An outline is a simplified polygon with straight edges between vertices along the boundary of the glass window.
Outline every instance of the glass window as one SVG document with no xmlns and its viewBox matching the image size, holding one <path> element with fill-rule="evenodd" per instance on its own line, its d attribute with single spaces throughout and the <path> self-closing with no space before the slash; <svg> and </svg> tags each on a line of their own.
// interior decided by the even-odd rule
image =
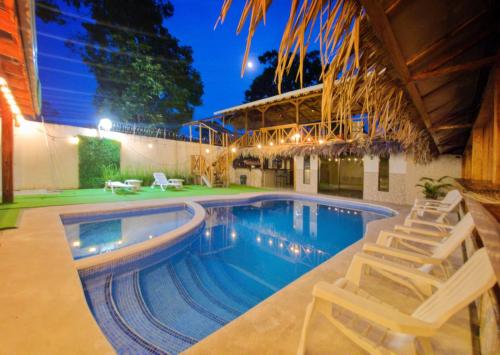
<svg viewBox="0 0 500 355">
<path fill-rule="evenodd" d="M 378 191 L 389 191 L 389 157 L 380 157 L 379 162 L 379 167 L 378 186 Z"/>
<path fill-rule="evenodd" d="M 306 156 L 304 157 L 303 182 L 305 184 L 310 184 L 310 156 Z"/>
</svg>

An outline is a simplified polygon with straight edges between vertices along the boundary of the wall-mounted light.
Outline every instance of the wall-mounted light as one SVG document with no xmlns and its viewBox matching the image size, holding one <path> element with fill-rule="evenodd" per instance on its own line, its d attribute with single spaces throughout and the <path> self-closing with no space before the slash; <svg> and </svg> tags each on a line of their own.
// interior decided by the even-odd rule
<svg viewBox="0 0 500 355">
<path fill-rule="evenodd" d="M 153 144 L 149 143 L 148 146 L 149 149 L 152 149 L 153 148 Z"/>
<path fill-rule="evenodd" d="M 79 137 L 75 136 L 72 136 L 68 138 L 68 142 L 73 145 L 77 145 L 79 142 Z"/>
<path fill-rule="evenodd" d="M 98 129 L 104 131 L 110 131 L 112 128 L 112 121 L 108 118 L 101 118 L 98 125 Z"/>
<path fill-rule="evenodd" d="M 207 147 L 207 149 L 205 149 L 205 151 L 208 155 L 210 152 L 210 151 Z"/>
</svg>

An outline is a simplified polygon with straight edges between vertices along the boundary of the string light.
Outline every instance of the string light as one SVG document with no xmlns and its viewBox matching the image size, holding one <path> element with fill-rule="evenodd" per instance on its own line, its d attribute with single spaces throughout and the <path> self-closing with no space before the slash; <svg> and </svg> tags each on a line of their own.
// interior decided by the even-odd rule
<svg viewBox="0 0 500 355">
<path fill-rule="evenodd" d="M 257 146 L 258 149 L 261 149 L 262 147 L 261 143 L 260 145 L 259 143 Z"/>
<path fill-rule="evenodd" d="M 270 146 L 274 146 L 274 142 L 271 141 L 269 144 Z"/>
<path fill-rule="evenodd" d="M 210 151 L 207 147 L 207 149 L 205 149 L 205 151 L 208 155 L 210 152 Z"/>
<path fill-rule="evenodd" d="M 21 125 L 25 123 L 25 120 L 15 100 L 15 99 L 10 90 L 6 79 L 2 77 L 0 77 L 0 91 L 2 91 L 4 97 L 11 110 L 12 114 L 14 114 L 17 124 L 21 126 Z"/>
<path fill-rule="evenodd" d="M 237 150 L 237 148 L 236 147 L 232 147 L 231 150 L 231 152 L 235 153 Z"/>
</svg>

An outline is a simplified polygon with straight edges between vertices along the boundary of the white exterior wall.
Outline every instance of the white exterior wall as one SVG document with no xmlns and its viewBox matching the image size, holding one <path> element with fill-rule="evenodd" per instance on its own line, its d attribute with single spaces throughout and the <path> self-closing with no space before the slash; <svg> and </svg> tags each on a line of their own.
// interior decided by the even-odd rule
<svg viewBox="0 0 500 355">
<path fill-rule="evenodd" d="M 318 191 L 319 158 L 315 155 L 310 155 L 310 183 L 305 185 L 303 181 L 304 173 L 304 156 L 294 156 L 294 177 L 295 191 L 303 193 L 317 193 Z"/>
<path fill-rule="evenodd" d="M 450 155 L 443 155 L 426 165 L 419 165 L 415 163 L 404 154 L 395 154 L 390 157 L 389 164 L 389 191 L 378 191 L 378 180 L 379 158 L 375 156 L 365 156 L 363 159 L 364 170 L 363 183 L 363 198 L 367 200 L 400 204 L 412 204 L 415 198 L 420 194 L 419 189 L 415 186 L 421 177 L 439 178 L 446 175 L 457 178 L 462 177 L 462 160 L 460 156 Z M 310 184 L 303 184 L 303 164 L 304 158 L 297 155 L 294 159 L 294 175 L 295 191 L 305 193 L 317 193 L 318 189 L 318 174 L 319 160 L 317 156 L 311 156 L 311 177 Z M 260 169 L 235 169 L 231 169 L 232 175 L 231 183 L 239 184 L 239 175 L 248 175 L 247 184 L 258 187 L 262 186 L 262 173 Z"/>
<path fill-rule="evenodd" d="M 97 136 L 97 130 L 72 126 L 28 122 L 22 127 L 15 127 L 14 132 L 14 190 L 51 189 L 65 189 L 78 188 L 79 183 L 78 164 L 78 146 L 69 143 L 69 137 L 78 135 L 89 136 Z M 143 170 L 166 169 L 171 171 L 190 172 L 191 155 L 198 155 L 200 151 L 199 143 L 159 139 L 112 132 L 106 132 L 104 137 L 121 141 L 121 170 Z M 209 163 L 215 159 L 220 148 L 203 144 L 201 151 Z M 209 148 L 209 154 L 204 150 Z M 151 143 L 153 148 L 148 148 Z"/>
<path fill-rule="evenodd" d="M 233 169 L 231 166 L 230 171 L 230 182 L 234 184 L 240 184 L 240 175 L 247 175 L 247 180 L 246 184 L 249 186 L 262 187 L 262 170 L 259 168 L 255 168 L 251 169 L 243 168 Z"/>
<path fill-rule="evenodd" d="M 421 177 L 439 178 L 446 175 L 460 179 L 462 172 L 462 161 L 460 156 L 450 155 L 443 155 L 434 160 L 430 164 L 424 165 L 420 165 L 415 163 L 404 154 L 398 154 L 390 156 L 389 165 L 389 192 L 378 191 L 378 177 L 379 157 L 364 156 L 364 189 L 363 198 L 369 200 L 402 204 L 412 204 L 415 198 L 420 196 L 419 189 L 415 186 Z"/>
</svg>

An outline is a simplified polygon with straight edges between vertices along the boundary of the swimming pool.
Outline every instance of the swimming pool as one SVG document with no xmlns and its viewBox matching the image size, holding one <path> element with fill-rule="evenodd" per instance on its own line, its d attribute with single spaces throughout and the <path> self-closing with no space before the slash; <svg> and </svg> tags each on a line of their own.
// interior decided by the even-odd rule
<svg viewBox="0 0 500 355">
<path fill-rule="evenodd" d="M 205 223 L 194 232 L 181 238 L 175 243 L 124 262 L 82 270 L 80 274 L 88 303 L 94 316 L 105 334 L 118 353 L 177 353 L 186 349 L 234 319 L 291 282 L 361 238 L 368 222 L 392 215 L 389 210 L 338 201 L 317 201 L 302 199 L 288 199 L 266 198 L 237 203 L 231 202 L 212 202 L 203 204 L 206 209 Z"/>
<path fill-rule="evenodd" d="M 65 230 L 65 234 L 71 249 L 74 260 L 110 252 L 158 237 L 187 223 L 193 216 L 192 212 L 185 205 L 179 206 L 172 206 L 134 210 L 126 210 L 107 213 L 91 214 L 68 216 L 62 216 L 62 220 Z"/>
</svg>

